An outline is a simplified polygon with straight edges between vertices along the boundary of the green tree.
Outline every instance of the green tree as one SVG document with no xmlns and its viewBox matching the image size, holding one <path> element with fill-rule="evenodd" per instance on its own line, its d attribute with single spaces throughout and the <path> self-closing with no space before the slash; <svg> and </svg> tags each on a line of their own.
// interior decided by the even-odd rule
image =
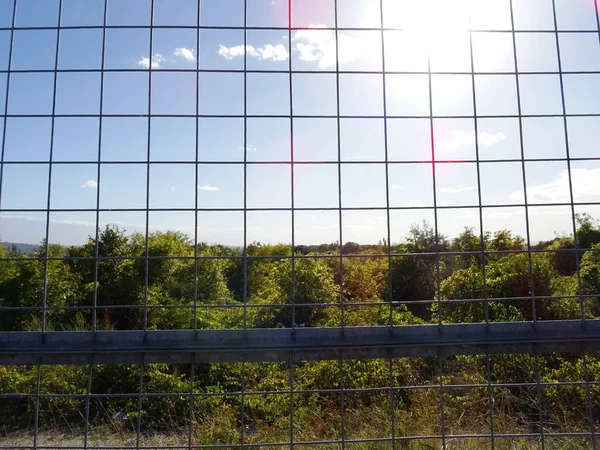
<svg viewBox="0 0 600 450">
<path fill-rule="evenodd" d="M 322 259 L 300 258 L 295 260 L 293 278 L 291 260 L 284 259 L 269 264 L 269 272 L 263 279 L 260 287 L 256 293 L 251 297 L 250 302 L 255 304 L 292 305 L 292 295 L 294 295 L 296 305 L 303 305 L 295 307 L 295 320 L 297 326 L 314 326 L 315 322 L 324 315 L 323 308 L 315 308 L 309 305 L 316 303 L 323 304 L 339 302 L 339 287 L 334 281 L 333 271 Z M 266 307 L 264 308 L 251 308 L 249 312 L 251 320 L 254 326 L 262 327 L 277 326 L 292 327 L 292 310 L 288 307 L 276 308 Z M 291 280 L 295 281 L 293 289 Z"/>
<path fill-rule="evenodd" d="M 425 219 L 423 222 L 414 224 L 410 227 L 408 235 L 403 242 L 392 247 L 392 252 L 396 254 L 409 254 L 405 256 L 396 256 L 392 258 L 391 269 L 391 297 L 393 302 L 407 302 L 407 309 L 418 317 L 424 319 L 429 318 L 429 306 L 425 301 L 432 300 L 436 295 L 438 275 L 438 265 L 440 269 L 440 274 L 443 278 L 445 265 L 440 256 L 434 253 L 449 249 L 449 244 L 447 238 L 441 234 L 436 235 L 434 228 Z"/>
<path fill-rule="evenodd" d="M 595 244 L 600 244 L 600 222 L 592 217 L 589 213 L 584 213 L 582 214 L 576 214 L 575 217 L 577 225 L 577 240 L 579 248 L 584 249 L 589 249 Z"/>
<path fill-rule="evenodd" d="M 482 237 L 474 233 L 474 228 L 466 226 L 462 233 L 451 241 L 449 251 L 457 253 L 468 253 L 466 254 L 459 254 L 452 257 L 452 263 L 448 270 L 462 269 L 474 265 L 481 266 L 483 261 L 481 253 L 482 249 Z"/>
<path fill-rule="evenodd" d="M 339 260 L 337 266 L 336 279 L 339 283 L 343 277 L 343 293 L 345 302 L 375 302 L 382 301 L 385 297 L 388 290 L 388 258 L 384 257 L 368 256 L 370 252 L 362 252 L 359 257 L 347 258 L 342 261 L 343 273 L 339 272 Z"/>
<path fill-rule="evenodd" d="M 45 300 L 46 307 L 55 307 L 60 308 L 85 305 L 85 301 L 89 293 L 89 287 L 83 283 L 80 276 L 72 271 L 70 267 L 63 258 L 67 256 L 65 248 L 59 245 L 49 245 L 46 260 L 46 246 L 43 241 L 38 251 L 33 255 L 35 259 L 27 258 L 17 260 L 9 273 L 4 274 L 9 277 L 0 285 L 0 295 L 5 306 L 40 308 L 26 312 L 6 312 L 1 315 L 0 322 L 3 329 L 8 330 L 21 330 L 30 325 L 39 323 L 41 319 L 41 309 Z M 59 309 L 47 311 L 46 324 L 48 329 L 61 329 L 69 325 L 76 317 L 76 310 Z"/>
<path fill-rule="evenodd" d="M 485 305 L 483 301 L 486 293 L 488 298 L 509 299 L 513 297 L 529 298 L 534 291 L 537 296 L 550 296 L 552 291 L 551 282 L 559 275 L 546 258 L 536 254 L 532 255 L 532 263 L 530 268 L 529 255 L 525 253 L 508 254 L 486 265 L 485 270 L 487 292 L 484 287 L 483 270 L 476 266 L 458 270 L 441 282 L 441 300 L 477 300 L 473 302 L 446 304 L 443 311 L 444 318 L 451 322 L 480 322 L 485 320 Z M 532 320 L 533 309 L 530 301 L 505 300 L 489 302 L 490 310 L 490 320 L 498 321 L 521 320 Z M 549 319 L 546 315 L 545 304 L 540 299 L 536 299 L 536 312 L 538 320 L 543 317 Z M 432 307 L 434 314 L 437 314 L 438 305 L 434 303 Z"/>
</svg>

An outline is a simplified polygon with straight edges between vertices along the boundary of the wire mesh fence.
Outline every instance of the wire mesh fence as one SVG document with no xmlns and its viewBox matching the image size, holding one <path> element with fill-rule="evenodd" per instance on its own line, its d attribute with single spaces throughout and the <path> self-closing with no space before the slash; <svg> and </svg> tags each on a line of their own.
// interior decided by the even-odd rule
<svg viewBox="0 0 600 450">
<path fill-rule="evenodd" d="M 0 0 L 0 448 L 345 448 L 349 449 L 458 448 L 597 448 L 599 388 L 600 196 L 600 14 L 597 0 Z"/>
</svg>

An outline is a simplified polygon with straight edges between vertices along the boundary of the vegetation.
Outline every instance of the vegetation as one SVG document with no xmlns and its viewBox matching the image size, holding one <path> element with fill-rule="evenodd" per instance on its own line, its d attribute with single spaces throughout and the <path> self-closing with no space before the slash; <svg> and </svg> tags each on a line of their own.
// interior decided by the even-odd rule
<svg viewBox="0 0 600 450">
<path fill-rule="evenodd" d="M 129 235 L 114 225 L 100 231 L 98 245 L 92 237 L 82 246 L 41 245 L 33 257 L 0 247 L 0 331 L 39 330 L 43 316 L 40 307 L 45 289 L 47 330 L 89 330 L 93 322 L 92 305 L 97 305 L 96 323 L 100 330 L 131 329 L 241 328 L 245 319 L 249 327 L 291 327 L 293 319 L 298 327 L 340 326 L 340 302 L 344 303 L 345 325 L 362 326 L 475 322 L 537 320 L 599 319 L 600 313 L 600 255 L 600 225 L 588 215 L 578 216 L 577 239 L 558 237 L 528 253 L 525 240 L 507 230 L 481 236 L 468 229 L 453 239 L 437 235 L 427 223 L 415 225 L 402 243 L 392 245 L 328 244 L 298 247 L 293 262 L 291 246 L 251 244 L 244 259 L 242 250 L 203 243 L 195 246 L 186 235 L 173 232 Z M 295 441 L 321 441 L 341 438 L 341 370 L 346 391 L 343 396 L 345 439 L 364 439 L 388 437 L 404 437 L 442 434 L 441 413 L 446 434 L 465 434 L 510 433 L 570 433 L 590 431 L 589 406 L 597 430 L 600 426 L 600 385 L 564 385 L 556 382 L 600 381 L 600 358 L 596 355 L 509 355 L 491 356 L 489 367 L 485 356 L 466 356 L 443 359 L 441 376 L 438 358 L 404 358 L 383 360 L 327 361 L 296 363 L 293 368 L 294 394 L 289 398 L 290 367 L 286 364 L 211 364 L 195 366 L 193 379 L 190 366 L 161 364 L 138 366 L 117 365 L 86 367 L 42 366 L 40 394 L 78 394 L 73 397 L 41 396 L 38 406 L 40 430 L 59 432 L 65 441 L 84 432 L 88 380 L 94 395 L 89 401 L 89 442 L 110 440 L 125 446 L 137 427 L 140 375 L 143 379 L 140 425 L 144 433 L 141 444 L 152 442 L 156 433 L 171 436 L 172 442 L 212 445 L 239 445 L 242 428 L 246 443 L 288 441 L 292 416 Z M 0 442 L 7 442 L 34 428 L 35 400 L 30 396 L 5 395 L 36 393 L 37 368 L 0 366 Z M 547 448 L 590 448 L 589 437 L 547 437 Z M 496 441 L 496 448 L 537 448 L 540 442 L 526 437 Z M 455 439 L 447 448 L 489 448 L 486 439 Z M 438 439 L 399 442 L 397 448 L 441 448 Z M 356 444 L 351 448 L 390 449 L 389 442 Z M 389 385 L 416 387 L 397 390 L 390 398 Z M 547 385 L 535 386 L 536 372 Z M 440 399 L 439 384 L 446 386 Z M 579 294 L 588 296 L 581 304 Z"/>
</svg>

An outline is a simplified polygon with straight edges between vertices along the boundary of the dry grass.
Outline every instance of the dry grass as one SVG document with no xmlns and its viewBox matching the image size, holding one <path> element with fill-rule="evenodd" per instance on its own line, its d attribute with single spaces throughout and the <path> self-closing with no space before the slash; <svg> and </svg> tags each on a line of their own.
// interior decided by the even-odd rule
<svg viewBox="0 0 600 450">
<path fill-rule="evenodd" d="M 189 446 L 187 429 L 182 429 L 175 432 L 163 433 L 144 433 L 140 438 L 139 446 L 149 449 L 159 447 L 185 447 Z M 88 438 L 88 448 L 103 447 L 117 447 L 121 449 L 136 448 L 137 437 L 135 433 L 128 432 L 121 434 L 91 434 Z M 84 446 L 84 436 L 56 432 L 42 432 L 38 434 L 37 445 L 52 448 L 70 447 L 71 449 Z M 498 450 L 536 450 L 541 448 L 540 438 L 517 437 L 515 438 L 495 438 L 494 448 Z M 549 450 L 583 450 L 591 448 L 591 443 L 588 438 L 566 437 L 556 438 L 546 437 L 545 442 L 545 448 Z M 491 440 L 487 438 L 447 438 L 445 450 L 478 450 L 491 448 Z M 400 441 L 396 443 L 396 450 L 444 450 L 441 439 L 416 439 L 408 441 Z M 15 433 L 0 437 L 0 446 L 9 447 L 14 450 L 21 448 L 31 448 L 33 444 L 33 433 L 28 431 Z M 344 447 L 348 450 L 388 450 L 392 448 L 390 442 L 364 442 L 362 443 L 347 443 Z M 305 450 L 342 450 L 341 444 L 318 445 L 304 444 L 298 448 Z M 279 450 L 285 448 L 281 446 L 271 446 L 267 445 L 258 446 L 261 450 Z M 193 439 L 192 445 L 202 445 L 201 441 Z M 240 447 L 232 444 L 232 449 Z M 271 442 L 278 441 L 274 438 Z M 249 443 L 255 439 L 249 439 Z"/>
<path fill-rule="evenodd" d="M 189 445 L 187 428 L 175 433 L 145 433 L 141 435 L 139 445 L 144 448 L 169 447 L 185 447 Z M 121 449 L 136 448 L 137 438 L 135 432 L 125 434 L 107 434 L 103 436 L 97 435 L 88 437 L 88 448 L 103 447 L 117 447 Z M 37 445 L 52 448 L 68 447 L 72 449 L 84 447 L 84 437 L 57 432 L 40 432 L 38 436 Z M 516 437 L 514 438 L 495 438 L 494 448 L 498 450 L 536 450 L 541 448 L 540 438 Z M 549 450 L 585 450 L 591 448 L 591 443 L 589 439 L 573 437 L 564 437 L 558 438 L 546 437 L 545 442 L 545 448 Z M 491 440 L 487 438 L 447 438 L 445 450 L 478 450 L 491 448 Z M 443 445 L 441 439 L 416 439 L 408 441 L 398 441 L 395 447 L 399 450 L 443 450 Z M 21 448 L 31 448 L 33 444 L 33 432 L 20 432 L 0 437 L 0 446 L 9 447 L 14 450 Z M 344 447 L 348 450 L 391 450 L 391 442 L 380 442 L 347 443 Z M 342 450 L 341 444 L 319 445 L 303 444 L 300 448 L 308 450 Z M 286 447 L 265 445 L 258 446 L 261 450 L 282 449 Z M 193 439 L 191 445 L 202 445 L 201 441 Z M 253 439 L 249 439 L 248 443 L 261 444 Z M 232 444 L 232 448 L 239 448 L 239 443 L 236 447 Z M 270 442 L 278 442 L 275 438 Z"/>
<path fill-rule="evenodd" d="M 116 447 L 135 448 L 137 441 L 136 433 L 132 432 L 114 433 L 107 429 L 102 430 L 97 430 L 89 433 L 87 444 L 89 448 L 98 447 Z M 165 446 L 170 447 L 188 446 L 188 430 L 179 430 L 179 432 L 143 433 L 140 437 L 140 446 L 149 447 Z M 83 434 L 77 434 L 65 433 L 58 431 L 41 431 L 37 437 L 37 445 L 51 448 L 70 447 L 83 447 L 85 439 Z M 32 446 L 34 435 L 32 431 L 22 431 L 0 436 L 0 446 L 12 447 L 15 448 Z"/>
<path fill-rule="evenodd" d="M 447 437 L 444 444 L 439 438 L 425 438 L 441 434 L 439 411 L 433 407 L 439 401 L 426 391 L 415 397 L 414 403 L 407 405 L 395 405 L 394 421 L 395 437 L 400 439 L 395 446 L 397 450 L 476 450 L 493 448 L 490 437 L 455 438 Z M 312 442 L 338 440 L 342 437 L 341 420 L 338 398 L 334 397 L 315 406 L 295 409 L 293 418 L 294 432 L 294 442 L 303 444 L 297 448 L 304 450 L 342 450 L 341 444 L 308 444 Z M 345 408 L 345 440 L 363 440 L 389 438 L 392 434 L 389 398 L 379 395 L 372 404 L 356 403 Z M 192 429 L 191 440 L 192 445 L 221 445 L 225 448 L 239 448 L 240 438 L 239 409 L 224 406 L 210 410 L 195 423 Z M 254 419 L 246 421 L 244 435 L 246 444 L 253 444 L 262 450 L 288 448 L 284 446 L 273 446 L 268 443 L 289 442 L 290 434 L 290 416 L 284 416 L 272 421 Z M 87 444 L 89 448 L 102 447 L 136 448 L 138 441 L 132 422 L 126 426 L 122 424 L 104 424 L 90 427 Z M 189 427 L 174 427 L 168 431 L 156 432 L 143 432 L 139 438 L 139 446 L 144 448 L 169 447 L 187 447 L 189 443 Z M 488 416 L 472 414 L 467 411 L 454 421 L 449 419 L 445 431 L 457 435 L 487 435 L 490 431 Z M 51 448 L 72 447 L 84 448 L 84 436 L 80 431 L 74 430 L 69 432 L 43 429 L 37 435 L 37 445 Z M 582 450 L 592 448 L 589 438 L 572 437 L 545 437 L 545 448 L 549 450 Z M 494 448 L 498 450 L 532 450 L 541 448 L 540 438 L 520 437 L 506 438 L 494 437 Z M 533 428 L 526 427 L 518 416 L 495 413 L 494 418 L 497 433 L 510 434 L 529 434 Z M 0 434 L 0 445 L 15 449 L 33 446 L 33 434 L 30 430 Z M 378 442 L 349 442 L 344 447 L 348 450 L 392 450 L 390 441 Z M 553 431 L 574 431 L 557 429 Z"/>
</svg>

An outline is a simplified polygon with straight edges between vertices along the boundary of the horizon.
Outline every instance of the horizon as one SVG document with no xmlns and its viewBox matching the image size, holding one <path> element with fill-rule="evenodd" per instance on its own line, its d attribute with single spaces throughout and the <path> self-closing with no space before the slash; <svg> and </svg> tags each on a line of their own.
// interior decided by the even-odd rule
<svg viewBox="0 0 600 450">
<path fill-rule="evenodd" d="M 182 230 L 162 228 L 148 229 L 149 235 L 156 234 L 180 233 L 193 245 L 199 245 L 220 246 L 233 249 L 244 249 L 243 243 L 238 245 L 199 239 L 195 241 L 193 232 L 191 235 Z M 507 228 L 486 231 L 492 238 L 496 233 L 507 232 L 514 237 L 522 238 L 525 246 L 534 246 L 557 239 L 572 239 L 574 233 L 565 231 L 561 232 L 555 231 L 551 239 L 527 241 L 527 236 L 516 233 Z M 107 223 L 97 229 L 98 235 L 107 228 L 116 228 L 126 236 L 130 237 L 137 234 L 145 236 L 146 230 L 132 224 Z M 405 236 L 396 241 L 391 241 L 390 248 L 406 243 L 412 228 L 422 229 L 429 227 L 436 234 L 433 224 L 424 219 L 412 223 Z M 460 232 L 453 235 L 440 233 L 438 239 L 451 241 L 457 238 L 464 232 L 471 231 L 476 236 L 482 235 L 476 227 L 464 226 Z M 49 241 L 49 245 L 59 245 L 65 247 L 74 247 L 81 246 L 90 241 L 95 241 L 96 233 L 89 233 L 86 239 L 76 244 L 66 244 L 58 242 Z M 37 243 L 13 241 L 5 239 L 0 234 L 0 243 L 7 245 L 23 245 L 38 248 L 42 245 L 43 241 Z M 313 247 L 323 245 L 339 245 L 339 240 L 317 242 L 295 243 L 295 247 Z M 247 246 L 256 245 L 272 246 L 285 245 L 292 246 L 292 242 L 277 242 L 255 240 L 247 242 Z M 358 243 L 350 240 L 341 245 L 356 244 L 363 246 L 388 246 L 381 243 L 386 241 L 386 236 L 382 236 L 376 241 Z M 95 224 L 69 223 L 62 223 L 62 225 L 89 228 L 93 228 Z M 592 221 L 598 221 L 597 217 L 589 215 Z M 131 227 L 135 230 L 130 231 Z"/>
</svg>

